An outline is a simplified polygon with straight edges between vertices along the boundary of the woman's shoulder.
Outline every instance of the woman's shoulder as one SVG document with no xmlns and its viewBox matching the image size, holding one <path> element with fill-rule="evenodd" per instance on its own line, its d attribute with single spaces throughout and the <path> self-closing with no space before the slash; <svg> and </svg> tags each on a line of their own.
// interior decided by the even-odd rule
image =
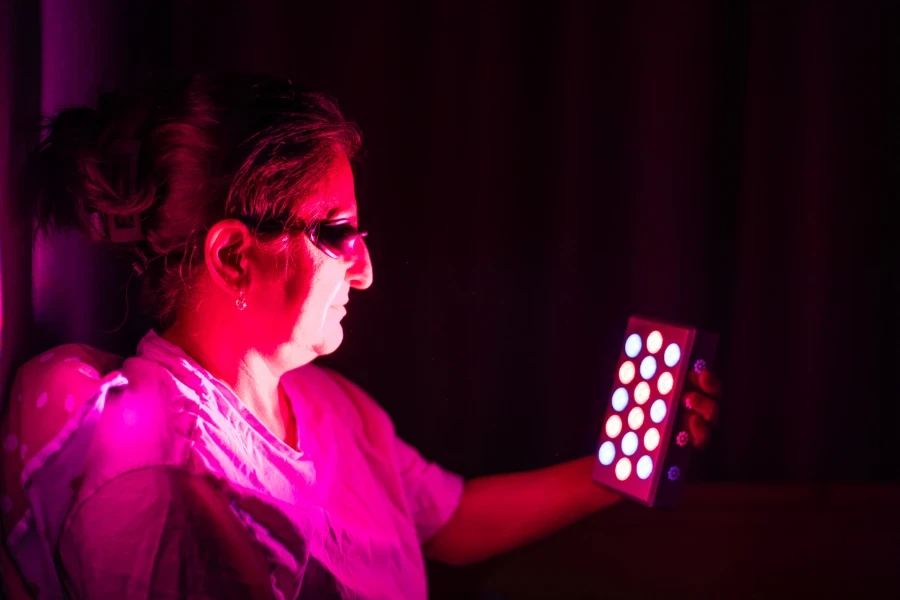
<svg viewBox="0 0 900 600">
<path fill-rule="evenodd" d="M 124 384 L 124 380 L 116 372 L 122 366 L 123 358 L 82 344 L 65 344 L 46 351 L 28 361 L 18 369 L 10 395 L 10 406 L 5 425 L 19 439 L 22 449 L 20 455 L 23 462 L 52 450 L 54 445 L 61 445 L 67 432 L 73 432 L 84 417 L 111 387 Z"/>
<path fill-rule="evenodd" d="M 310 402 L 324 405 L 330 410 L 337 412 L 342 420 L 349 425 L 355 425 L 368 429 L 375 425 L 379 428 L 393 431 L 393 424 L 388 414 L 372 396 L 360 385 L 335 369 L 313 363 L 284 374 L 282 381 L 293 401 Z"/>
<path fill-rule="evenodd" d="M 28 449 L 22 452 L 23 472 L 28 476 L 48 478 L 54 464 L 70 464 L 83 475 L 83 489 L 98 486 L 122 473 L 152 466 L 173 466 L 186 463 L 185 442 L 178 443 L 181 431 L 189 428 L 178 420 L 177 407 L 183 394 L 171 374 L 157 363 L 136 356 L 125 358 L 82 344 L 66 344 L 47 351 L 29 361 L 19 371 L 15 382 L 11 426 L 18 429 L 20 442 Z M 52 460 L 56 456 L 65 456 L 65 461 Z"/>
<path fill-rule="evenodd" d="M 173 467 L 186 466 L 189 458 L 192 433 L 196 420 L 195 411 L 184 410 L 191 402 L 190 396 L 197 397 L 191 389 L 183 385 L 166 369 L 156 362 L 138 357 L 131 357 L 124 361 L 118 372 L 121 376 L 120 384 L 110 391 L 102 408 L 96 430 L 87 459 L 86 484 L 93 478 L 97 484 L 123 473 L 143 468 L 161 466 Z"/>
<path fill-rule="evenodd" d="M 0 431 L 5 451 L 0 462 L 5 529 L 14 532 L 7 541 L 13 553 L 29 562 L 38 544 L 53 548 L 70 508 L 119 475 L 137 468 L 176 462 L 163 449 L 167 426 L 154 427 L 148 418 L 161 403 L 160 375 L 145 365 L 81 344 L 65 344 L 46 351 L 32 358 L 18 369 Z M 41 515 L 41 528 L 37 526 L 34 515 Z"/>
<path fill-rule="evenodd" d="M 134 357 L 126 358 L 84 344 L 70 343 L 52 348 L 34 357 L 22 365 L 17 371 L 10 399 L 20 406 L 22 421 L 42 425 L 51 429 L 62 424 L 58 421 L 72 419 L 84 405 L 100 401 L 102 405 L 94 407 L 99 410 L 105 409 L 106 400 L 117 394 L 138 393 L 143 396 L 159 396 L 165 387 L 158 384 L 166 378 L 163 370 L 153 368 L 153 363 Z"/>
</svg>

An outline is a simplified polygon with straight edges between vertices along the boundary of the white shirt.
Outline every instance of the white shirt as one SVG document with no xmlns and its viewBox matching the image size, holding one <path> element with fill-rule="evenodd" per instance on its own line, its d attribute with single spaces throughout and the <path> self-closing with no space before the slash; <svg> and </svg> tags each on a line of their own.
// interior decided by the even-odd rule
<svg viewBox="0 0 900 600">
<path fill-rule="evenodd" d="M 151 331 L 140 343 L 136 357 L 126 360 L 119 371 L 102 377 L 109 389 L 101 406 L 81 407 L 72 418 L 98 415 L 83 456 L 61 471 L 53 462 L 66 463 L 66 445 L 45 461 L 49 472 L 69 472 L 74 493 L 60 532 L 35 531 L 50 549 L 59 539 L 57 563 L 69 593 L 84 598 L 215 597 L 249 594 L 237 577 L 241 567 L 257 563 L 267 570 L 268 587 L 263 594 L 279 598 L 316 597 L 357 598 L 427 598 L 427 584 L 421 545 L 451 517 L 461 499 L 463 480 L 426 459 L 396 436 L 391 419 L 363 390 L 334 372 L 311 364 L 286 374 L 281 381 L 298 421 L 298 452 L 271 434 L 225 386 L 175 346 Z M 39 477 L 32 479 L 29 502 L 41 504 Z M 239 541 L 226 553 L 221 546 L 221 537 Z M 191 492 L 199 484 L 205 491 L 199 497 Z"/>
</svg>

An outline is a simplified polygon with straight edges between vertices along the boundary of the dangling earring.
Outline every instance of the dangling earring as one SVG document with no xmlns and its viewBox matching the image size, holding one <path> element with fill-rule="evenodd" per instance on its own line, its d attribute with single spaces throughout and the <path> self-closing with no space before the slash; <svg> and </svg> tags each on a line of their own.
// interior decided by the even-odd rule
<svg viewBox="0 0 900 600">
<path fill-rule="evenodd" d="M 247 302 L 245 296 L 245 291 L 241 290 L 237 299 L 235 303 L 237 310 L 242 311 L 247 307 Z"/>
</svg>

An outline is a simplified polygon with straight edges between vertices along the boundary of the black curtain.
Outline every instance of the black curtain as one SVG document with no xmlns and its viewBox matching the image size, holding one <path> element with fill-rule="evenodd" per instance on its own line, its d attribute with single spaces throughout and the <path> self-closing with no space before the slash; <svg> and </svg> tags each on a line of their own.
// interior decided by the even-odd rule
<svg viewBox="0 0 900 600">
<path fill-rule="evenodd" d="M 365 151 L 357 171 L 357 191 L 375 265 L 375 286 L 351 297 L 342 349 L 324 360 L 364 386 L 392 414 L 400 434 L 430 457 L 467 476 L 538 467 L 593 453 L 627 317 L 634 312 L 693 324 L 721 333 L 717 370 L 727 389 L 713 443 L 698 459 L 694 477 L 707 480 L 898 480 L 900 453 L 892 442 L 900 414 L 895 378 L 898 294 L 893 204 L 897 194 L 897 5 L 892 2 L 812 2 L 462 3 L 455 1 L 374 3 L 180 2 L 132 2 L 115 24 L 127 65 L 121 84 L 155 73 L 216 69 L 268 71 L 329 91 L 364 132 Z M 140 326 L 133 324 L 95 343 L 120 348 L 133 343 Z"/>
</svg>

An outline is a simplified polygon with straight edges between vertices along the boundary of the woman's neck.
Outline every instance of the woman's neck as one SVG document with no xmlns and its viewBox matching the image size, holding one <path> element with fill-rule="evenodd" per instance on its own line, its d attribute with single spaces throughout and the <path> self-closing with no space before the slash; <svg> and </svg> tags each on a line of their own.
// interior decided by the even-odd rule
<svg viewBox="0 0 900 600">
<path fill-rule="evenodd" d="M 237 331 L 226 331 L 221 327 L 210 326 L 206 323 L 178 320 L 162 334 L 162 338 L 180 348 L 213 376 L 229 387 L 243 404 L 275 435 L 294 447 L 296 430 L 289 400 L 280 386 L 280 379 L 284 372 L 277 362 L 269 359 L 245 341 Z"/>
</svg>

